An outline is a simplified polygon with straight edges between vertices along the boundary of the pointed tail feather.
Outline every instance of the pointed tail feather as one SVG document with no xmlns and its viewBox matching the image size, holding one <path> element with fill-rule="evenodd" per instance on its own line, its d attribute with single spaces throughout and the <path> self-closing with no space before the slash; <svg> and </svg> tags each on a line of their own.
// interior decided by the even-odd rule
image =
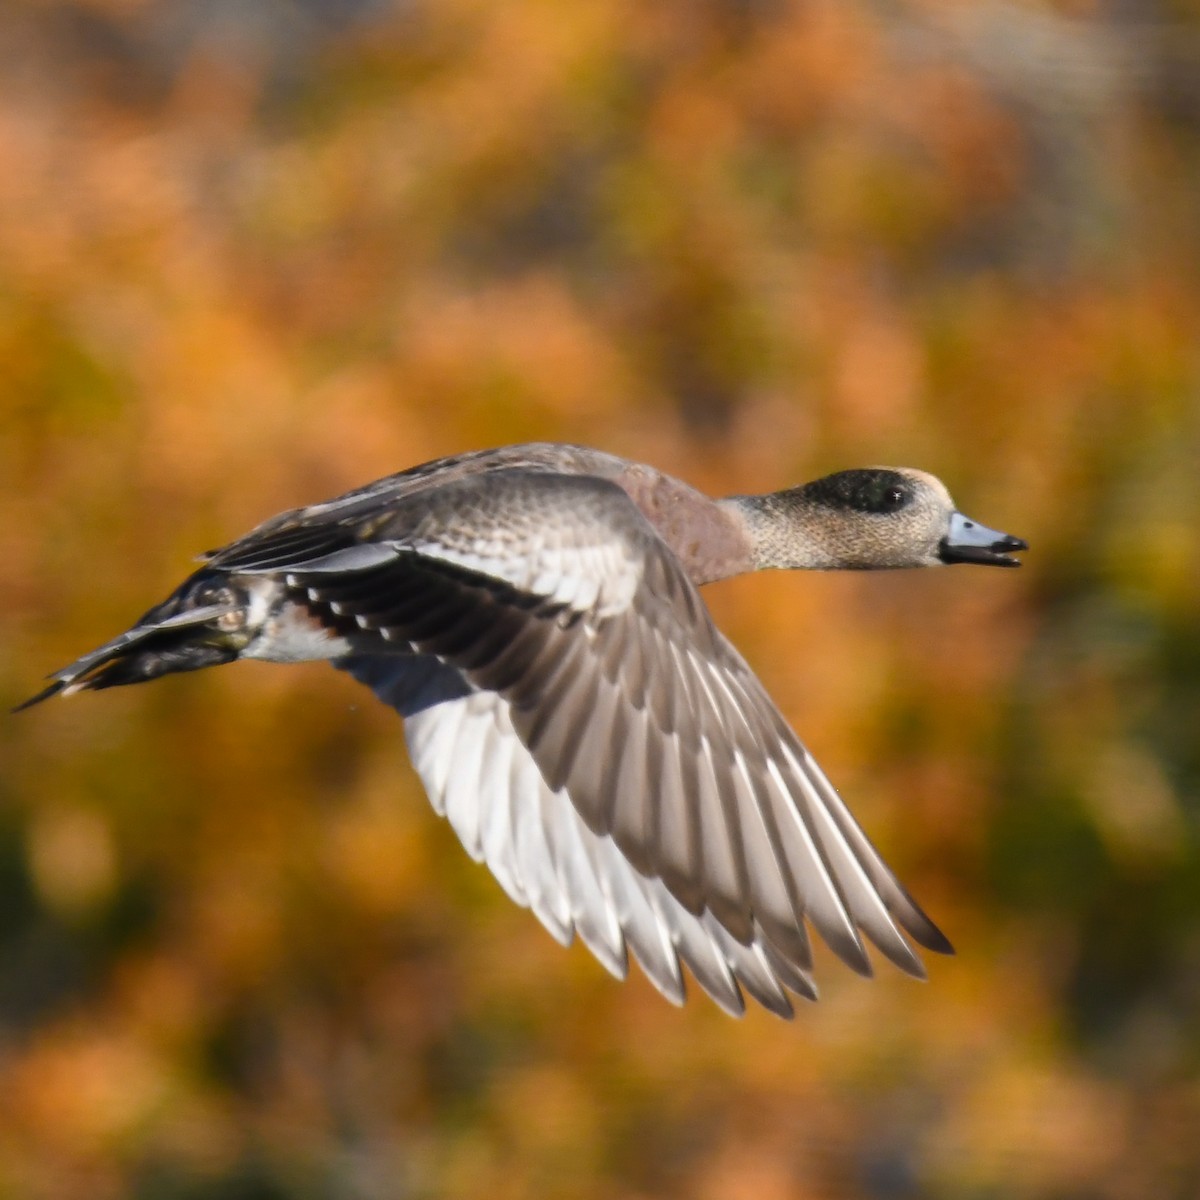
<svg viewBox="0 0 1200 1200">
<path fill-rule="evenodd" d="M 246 597 L 220 579 L 215 590 L 212 572 L 197 572 L 168 599 L 144 615 L 132 628 L 50 676 L 48 685 L 11 711 L 20 712 L 53 696 L 148 681 L 162 675 L 217 665 L 235 660 L 250 639 L 243 622 L 230 629 L 222 619 L 243 610 Z"/>
</svg>

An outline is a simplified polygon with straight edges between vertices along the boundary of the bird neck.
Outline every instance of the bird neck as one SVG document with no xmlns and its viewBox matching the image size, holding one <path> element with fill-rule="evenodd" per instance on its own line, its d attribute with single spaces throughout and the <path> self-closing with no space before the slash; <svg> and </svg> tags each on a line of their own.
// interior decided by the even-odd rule
<svg viewBox="0 0 1200 1200">
<path fill-rule="evenodd" d="M 751 550 L 752 569 L 792 569 L 829 570 L 844 565 L 834 546 L 823 536 L 812 503 L 803 496 L 801 487 L 762 495 L 733 496 L 720 501 L 721 506 L 734 515 L 745 531 Z"/>
</svg>

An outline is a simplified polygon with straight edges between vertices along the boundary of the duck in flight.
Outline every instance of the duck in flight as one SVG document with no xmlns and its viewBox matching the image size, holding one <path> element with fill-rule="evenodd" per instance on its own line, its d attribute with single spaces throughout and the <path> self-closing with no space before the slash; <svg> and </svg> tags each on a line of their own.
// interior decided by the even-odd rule
<svg viewBox="0 0 1200 1200">
<path fill-rule="evenodd" d="M 400 472 L 331 500 L 283 513 L 202 560 L 204 565 L 127 631 L 57 673 L 22 709 L 54 695 L 134 683 L 248 657 L 284 663 L 325 658 L 366 685 L 402 715 L 411 757 L 436 811 L 450 821 L 467 850 L 564 945 L 577 934 L 614 976 L 625 978 L 630 950 L 659 990 L 677 1004 L 685 998 L 681 962 L 722 1009 L 740 1016 L 746 992 L 775 1014 L 792 1016 L 791 994 L 816 999 L 808 925 L 855 971 L 872 973 L 863 935 L 903 972 L 923 978 L 924 967 L 909 941 L 942 954 L 953 949 L 893 874 L 733 645 L 717 630 L 697 589 L 703 584 L 757 569 L 889 569 L 963 563 L 1015 567 L 1026 542 L 963 517 L 938 479 L 907 467 L 848 470 L 775 493 L 714 499 L 653 468 L 581 446 L 529 444 L 458 455 Z"/>
</svg>

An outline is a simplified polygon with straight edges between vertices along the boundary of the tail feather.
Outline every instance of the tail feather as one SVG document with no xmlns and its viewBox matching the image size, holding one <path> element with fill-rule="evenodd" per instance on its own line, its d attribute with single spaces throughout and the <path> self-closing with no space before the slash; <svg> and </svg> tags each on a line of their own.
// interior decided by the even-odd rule
<svg viewBox="0 0 1200 1200">
<path fill-rule="evenodd" d="M 56 695 L 143 682 L 170 673 L 193 670 L 233 661 L 238 657 L 248 638 L 243 629 L 223 629 L 221 619 L 242 609 L 244 598 L 226 586 L 217 597 L 213 593 L 211 573 L 198 572 L 168 599 L 144 615 L 132 628 L 49 676 L 49 685 L 11 710 L 22 711 Z"/>
</svg>

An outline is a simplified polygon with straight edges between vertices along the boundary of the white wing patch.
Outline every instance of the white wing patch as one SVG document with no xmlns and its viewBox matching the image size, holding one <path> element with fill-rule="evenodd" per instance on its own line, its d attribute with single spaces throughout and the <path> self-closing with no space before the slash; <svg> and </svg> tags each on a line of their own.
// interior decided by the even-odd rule
<svg viewBox="0 0 1200 1200">
<path fill-rule="evenodd" d="M 585 545 L 561 543 L 542 537 L 535 545 L 523 542 L 517 554 L 502 536 L 486 539 L 481 538 L 468 547 L 453 546 L 441 541 L 418 539 L 402 544 L 406 550 L 502 581 L 523 592 L 544 598 L 548 603 L 564 605 L 579 613 L 593 613 L 601 619 L 627 610 L 641 581 L 641 565 L 622 541 L 610 536 Z"/>
</svg>

